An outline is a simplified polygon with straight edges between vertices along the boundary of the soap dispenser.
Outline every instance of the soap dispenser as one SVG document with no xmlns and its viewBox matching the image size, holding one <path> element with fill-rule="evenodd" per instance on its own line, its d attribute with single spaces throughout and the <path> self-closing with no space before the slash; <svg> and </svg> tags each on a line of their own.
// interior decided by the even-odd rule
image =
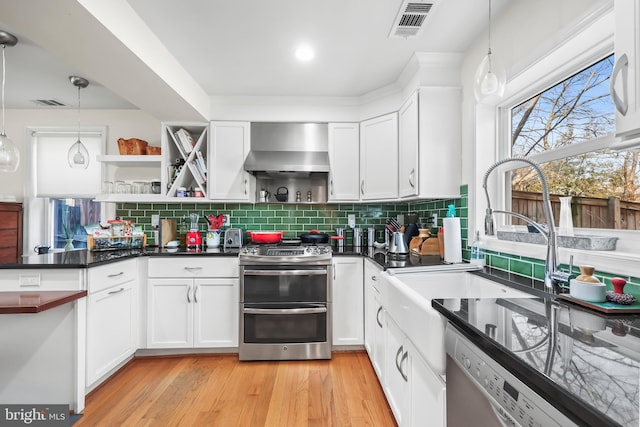
<svg viewBox="0 0 640 427">
<path fill-rule="evenodd" d="M 477 265 L 481 267 L 484 267 L 486 263 L 485 253 L 483 245 L 480 239 L 480 235 L 478 230 L 476 230 L 475 238 L 471 245 L 470 263 Z"/>
</svg>

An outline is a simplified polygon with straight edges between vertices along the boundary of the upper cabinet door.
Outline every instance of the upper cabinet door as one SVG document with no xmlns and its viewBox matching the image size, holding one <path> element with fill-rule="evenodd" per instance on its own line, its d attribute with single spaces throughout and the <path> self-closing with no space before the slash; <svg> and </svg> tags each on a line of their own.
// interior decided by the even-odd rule
<svg viewBox="0 0 640 427">
<path fill-rule="evenodd" d="M 330 123 L 328 129 L 330 166 L 329 187 L 328 201 L 359 201 L 359 183 L 360 179 L 359 156 L 359 123 Z"/>
<path fill-rule="evenodd" d="M 398 113 L 399 117 L 399 173 L 398 177 L 399 193 L 400 198 L 412 197 L 419 195 L 419 190 L 418 186 L 419 180 L 419 112 L 418 93 L 416 92 L 403 104 Z"/>
<path fill-rule="evenodd" d="M 454 198 L 460 196 L 461 166 L 461 87 L 424 87 L 419 90 L 418 102 L 419 106 L 419 178 L 417 173 L 419 198 Z"/>
<path fill-rule="evenodd" d="M 253 178 L 245 171 L 243 165 L 250 148 L 250 122 L 244 122 L 212 121 L 210 128 L 210 147 L 209 152 L 210 160 L 209 179 L 210 183 L 209 198 L 222 201 L 229 200 L 251 202 L 250 180 Z"/>
<path fill-rule="evenodd" d="M 640 134 L 640 56 L 637 51 L 640 47 L 640 34 L 637 29 L 640 24 L 640 0 L 615 0 L 614 6 L 615 10 L 615 63 L 610 82 L 611 95 L 616 107 L 616 135 L 622 139 L 637 138 Z"/>
<path fill-rule="evenodd" d="M 394 200 L 398 198 L 398 114 L 396 112 L 361 122 L 360 127 L 360 192 L 361 200 Z"/>
</svg>

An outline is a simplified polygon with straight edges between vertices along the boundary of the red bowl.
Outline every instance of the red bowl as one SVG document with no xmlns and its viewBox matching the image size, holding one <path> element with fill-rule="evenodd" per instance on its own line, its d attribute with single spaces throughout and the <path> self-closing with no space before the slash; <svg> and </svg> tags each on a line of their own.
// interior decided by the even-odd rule
<svg viewBox="0 0 640 427">
<path fill-rule="evenodd" d="M 252 243 L 277 243 L 281 242 L 282 236 L 286 233 L 282 231 L 277 232 L 269 231 L 247 231 L 250 237 Z"/>
</svg>

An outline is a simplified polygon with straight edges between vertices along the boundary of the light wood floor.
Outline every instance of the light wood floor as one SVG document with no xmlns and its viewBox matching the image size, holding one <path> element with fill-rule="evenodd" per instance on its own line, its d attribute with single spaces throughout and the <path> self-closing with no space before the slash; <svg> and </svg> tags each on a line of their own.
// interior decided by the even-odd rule
<svg viewBox="0 0 640 427">
<path fill-rule="evenodd" d="M 82 418 L 74 426 L 264 426 L 284 427 L 303 426 L 373 426 L 378 427 L 397 426 L 366 353 L 362 352 L 335 352 L 331 361 L 238 362 L 237 355 L 203 355 L 193 356 L 137 358 L 88 396 Z"/>
</svg>

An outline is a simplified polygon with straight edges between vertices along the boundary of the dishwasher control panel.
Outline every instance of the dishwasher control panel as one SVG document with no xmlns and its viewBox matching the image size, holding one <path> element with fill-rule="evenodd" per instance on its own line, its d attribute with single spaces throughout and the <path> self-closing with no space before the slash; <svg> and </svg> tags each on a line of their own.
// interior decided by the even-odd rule
<svg viewBox="0 0 640 427">
<path fill-rule="evenodd" d="M 567 418 L 491 358 L 465 338 L 448 324 L 445 345 L 447 353 L 474 383 L 478 385 L 483 394 L 489 399 L 494 409 L 501 417 L 506 425 L 534 427 L 573 425 Z M 567 424 L 560 424 L 565 420 Z"/>
</svg>

